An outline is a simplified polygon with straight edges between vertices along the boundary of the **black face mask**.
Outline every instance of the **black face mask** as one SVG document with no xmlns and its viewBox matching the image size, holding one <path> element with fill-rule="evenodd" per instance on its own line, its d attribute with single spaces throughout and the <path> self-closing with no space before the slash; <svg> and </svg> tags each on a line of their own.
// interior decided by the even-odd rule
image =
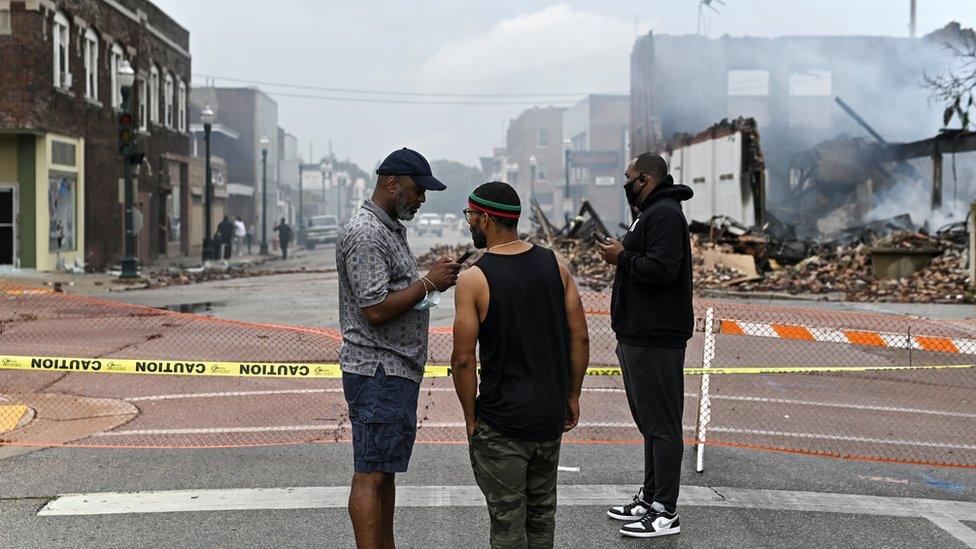
<svg viewBox="0 0 976 549">
<path fill-rule="evenodd" d="M 632 207 L 638 207 L 637 201 L 640 191 L 640 190 L 634 190 L 635 185 L 641 178 L 644 175 L 642 174 L 637 177 L 633 179 L 626 182 L 624 186 L 624 189 L 627 201 Z M 641 190 L 643 189 L 642 185 Z"/>
</svg>

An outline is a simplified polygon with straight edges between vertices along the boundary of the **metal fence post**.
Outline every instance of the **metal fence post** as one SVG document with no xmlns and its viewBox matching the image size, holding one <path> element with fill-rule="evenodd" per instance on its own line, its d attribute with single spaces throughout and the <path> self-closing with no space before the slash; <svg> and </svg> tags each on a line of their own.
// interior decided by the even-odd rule
<svg viewBox="0 0 976 549">
<path fill-rule="evenodd" d="M 714 320 L 714 309 L 710 306 L 706 311 L 704 331 L 704 336 L 702 368 L 707 371 L 702 373 L 699 398 L 698 416 L 696 426 L 696 435 L 695 439 L 697 443 L 696 471 L 702 473 L 704 469 L 703 457 L 706 432 L 710 417 L 710 405 L 709 390 L 710 376 L 707 372 L 715 356 L 715 336 L 713 328 Z"/>
</svg>

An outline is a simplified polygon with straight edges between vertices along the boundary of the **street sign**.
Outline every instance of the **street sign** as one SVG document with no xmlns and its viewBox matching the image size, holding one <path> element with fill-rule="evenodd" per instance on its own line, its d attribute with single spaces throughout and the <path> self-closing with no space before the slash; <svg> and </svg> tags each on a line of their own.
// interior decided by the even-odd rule
<svg viewBox="0 0 976 549">
<path fill-rule="evenodd" d="M 139 234 L 143 227 L 143 216 L 138 209 L 133 208 L 132 213 L 132 218 L 133 234 Z"/>
</svg>

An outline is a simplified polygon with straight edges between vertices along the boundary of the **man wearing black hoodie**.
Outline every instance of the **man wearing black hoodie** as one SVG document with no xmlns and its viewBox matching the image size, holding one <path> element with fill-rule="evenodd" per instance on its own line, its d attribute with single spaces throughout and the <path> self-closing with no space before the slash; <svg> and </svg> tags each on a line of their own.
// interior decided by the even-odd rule
<svg viewBox="0 0 976 549">
<path fill-rule="evenodd" d="M 692 189 L 684 185 L 675 185 L 665 160 L 658 155 L 643 152 L 627 168 L 625 191 L 636 218 L 621 243 L 611 238 L 599 246 L 604 261 L 617 266 L 611 305 L 612 326 L 618 342 L 617 351 L 629 404 L 634 420 L 644 439 L 644 483 L 631 503 L 609 508 L 608 517 L 629 522 L 620 529 L 621 534 L 632 537 L 656 537 L 680 533 L 677 506 L 682 455 L 683 367 L 686 344 L 691 337 L 693 328 L 691 250 L 688 225 L 680 205 L 694 195 Z"/>
</svg>

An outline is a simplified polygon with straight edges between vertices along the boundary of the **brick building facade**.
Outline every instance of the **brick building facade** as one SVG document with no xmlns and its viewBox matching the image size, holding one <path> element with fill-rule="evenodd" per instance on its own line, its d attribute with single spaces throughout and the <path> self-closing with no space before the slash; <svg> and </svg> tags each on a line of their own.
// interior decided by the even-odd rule
<svg viewBox="0 0 976 549">
<path fill-rule="evenodd" d="M 507 160 L 512 177 L 509 182 L 517 189 L 523 204 L 527 206 L 533 195 L 547 215 L 559 220 L 563 219 L 563 193 L 564 163 L 563 134 L 562 126 L 564 109 L 553 107 L 534 107 L 524 111 L 509 123 L 506 136 Z M 531 159 L 535 160 L 533 167 Z"/>
<path fill-rule="evenodd" d="M 189 144 L 187 109 L 191 70 L 188 32 L 147 0 L 13 0 L 0 3 L 11 25 L 0 30 L 0 184 L 14 190 L 14 243 L 9 263 L 39 270 L 57 269 L 57 260 L 100 269 L 117 262 L 123 254 L 122 160 L 118 151 L 118 116 L 122 110 L 117 71 L 122 59 L 129 61 L 137 75 L 131 102 L 138 130 L 138 149 L 146 154 L 144 163 L 137 169 L 135 202 L 144 226 L 137 240 L 137 256 L 143 263 L 160 256 L 186 253 L 189 244 L 186 220 L 189 200 L 188 173 Z"/>
</svg>

